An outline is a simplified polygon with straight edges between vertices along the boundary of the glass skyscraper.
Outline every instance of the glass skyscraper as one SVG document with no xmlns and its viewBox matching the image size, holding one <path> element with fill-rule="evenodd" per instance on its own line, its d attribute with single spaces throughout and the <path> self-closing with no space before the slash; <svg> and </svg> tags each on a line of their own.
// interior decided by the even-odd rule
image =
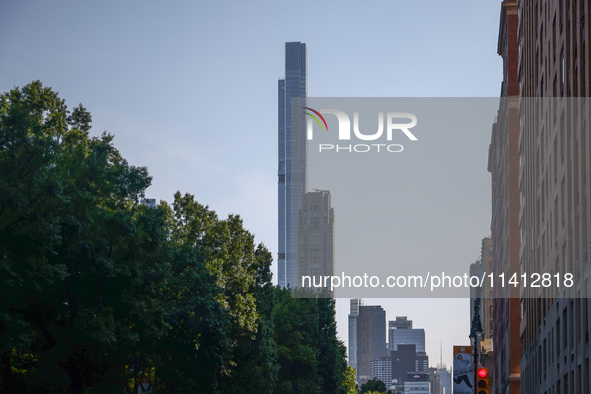
<svg viewBox="0 0 591 394">
<path fill-rule="evenodd" d="M 292 114 L 292 98 L 305 98 L 297 101 L 296 107 L 304 106 L 307 95 L 307 49 L 305 43 L 295 42 L 287 42 L 285 46 L 285 78 L 279 80 L 278 85 L 278 258 L 278 286 L 283 287 L 292 286 L 292 274 L 297 273 L 297 249 L 298 215 L 301 207 L 303 195 L 307 189 L 306 163 L 307 159 L 305 132 L 305 116 L 303 108 L 298 108 Z"/>
<path fill-rule="evenodd" d="M 389 351 L 398 350 L 398 345 L 407 344 L 412 344 L 416 345 L 416 352 L 425 352 L 425 333 L 424 329 L 394 329 L 392 333 L 391 340 L 389 347 Z"/>
</svg>

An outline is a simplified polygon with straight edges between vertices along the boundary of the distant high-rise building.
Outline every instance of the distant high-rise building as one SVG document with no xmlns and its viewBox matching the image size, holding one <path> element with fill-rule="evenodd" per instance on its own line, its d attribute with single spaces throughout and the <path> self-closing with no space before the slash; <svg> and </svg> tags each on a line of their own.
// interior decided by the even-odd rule
<svg viewBox="0 0 591 394">
<path fill-rule="evenodd" d="M 392 384 L 392 361 L 391 357 L 382 357 L 376 360 L 371 360 L 371 368 L 370 379 L 377 379 L 381 381 L 388 387 Z"/>
<path fill-rule="evenodd" d="M 437 368 L 433 367 L 429 367 L 429 376 L 430 390 L 430 394 L 442 394 L 442 390 L 440 378 Z"/>
<path fill-rule="evenodd" d="M 392 321 L 392 320 L 388 322 L 388 352 L 395 350 L 394 339 L 394 334 L 395 330 L 406 329 L 412 329 L 413 324 L 413 320 L 408 320 L 406 316 L 396 316 L 396 320 Z M 399 338 L 400 341 L 400 335 Z M 416 345 L 419 346 L 419 344 Z M 423 347 L 424 350 L 424 344 Z"/>
<path fill-rule="evenodd" d="M 292 271 L 297 272 L 295 280 L 297 284 L 301 285 L 301 280 L 302 276 L 319 277 L 330 276 L 334 275 L 335 265 L 335 225 L 334 210 L 331 206 L 331 196 L 329 191 L 317 191 L 305 193 L 299 215 L 298 231 L 298 263 L 297 267 L 292 267 Z"/>
<path fill-rule="evenodd" d="M 406 379 L 408 372 L 414 372 L 416 365 L 416 344 L 403 344 L 398 346 L 397 350 L 391 351 L 392 367 L 392 379 L 395 384 L 402 384 Z"/>
<path fill-rule="evenodd" d="M 390 344 L 390 351 L 397 350 L 399 345 L 403 344 L 407 345 L 410 344 L 414 344 L 416 347 L 416 352 L 425 352 L 425 333 L 424 329 L 394 329 L 392 332 L 392 341 Z"/>
<path fill-rule="evenodd" d="M 389 328 L 396 329 L 412 329 L 413 324 L 413 320 L 408 320 L 407 316 L 397 316 L 395 320 L 393 321 L 389 321 Z"/>
<path fill-rule="evenodd" d="M 359 308 L 362 304 L 362 299 L 351 299 L 350 302 L 349 327 L 348 355 L 349 365 L 357 370 L 357 320 L 359 316 Z"/>
<path fill-rule="evenodd" d="M 429 369 L 428 364 L 428 357 L 426 353 L 424 352 L 417 352 L 415 358 L 415 371 L 422 372 L 427 372 L 427 374 Z"/>
<path fill-rule="evenodd" d="M 404 394 L 430 394 L 429 372 L 408 372 L 404 382 Z"/>
<path fill-rule="evenodd" d="M 371 360 L 376 360 L 386 356 L 386 315 L 384 310 L 379 306 L 360 306 L 357 321 L 357 373 L 358 381 L 362 381 L 370 378 L 371 372 Z"/>
<path fill-rule="evenodd" d="M 278 85 L 278 257 L 278 283 L 280 287 L 292 286 L 292 278 L 297 271 L 298 227 L 298 218 L 303 196 L 307 189 L 307 159 L 304 112 L 300 111 L 292 112 L 292 98 L 307 98 L 307 51 L 306 44 L 298 42 L 287 42 L 285 46 L 285 78 L 279 80 Z"/>
<path fill-rule="evenodd" d="M 452 379 L 451 374 L 451 370 L 448 370 L 446 366 L 444 365 L 438 365 L 437 370 L 437 372 L 439 376 L 440 381 L 441 393 L 439 394 L 452 394 L 452 387 L 451 383 Z"/>
</svg>

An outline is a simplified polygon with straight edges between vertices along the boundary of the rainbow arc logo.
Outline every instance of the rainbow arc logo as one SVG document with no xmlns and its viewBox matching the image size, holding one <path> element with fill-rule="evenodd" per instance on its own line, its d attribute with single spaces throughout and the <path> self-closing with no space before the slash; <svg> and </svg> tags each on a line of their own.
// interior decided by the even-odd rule
<svg viewBox="0 0 591 394">
<path fill-rule="evenodd" d="M 317 111 L 313 109 L 308 107 L 303 107 L 306 109 L 313 112 L 315 114 L 321 119 L 325 126 L 327 131 L 328 131 L 328 128 L 327 123 L 322 115 Z M 313 118 L 317 122 L 321 129 L 322 131 L 323 127 L 322 124 L 321 124 L 319 119 L 317 117 L 310 113 L 306 112 L 306 116 L 307 115 Z"/>
</svg>

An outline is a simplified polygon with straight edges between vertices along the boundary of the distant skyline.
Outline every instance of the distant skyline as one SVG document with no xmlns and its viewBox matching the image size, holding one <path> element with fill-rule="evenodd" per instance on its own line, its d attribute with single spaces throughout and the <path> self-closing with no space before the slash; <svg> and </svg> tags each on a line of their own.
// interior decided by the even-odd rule
<svg viewBox="0 0 591 394">
<path fill-rule="evenodd" d="M 277 257 L 277 80 L 283 76 L 284 43 L 293 40 L 307 43 L 309 55 L 309 97 L 370 97 L 411 96 L 498 97 L 502 72 L 500 56 L 496 55 L 500 2 L 440 1 L 405 2 L 401 1 L 345 2 L 230 1 L 213 3 L 180 1 L 173 4 L 133 1 L 125 2 L 107 1 L 102 3 L 33 0 L 24 2 L 8 1 L 0 3 L 0 90 L 5 91 L 38 79 L 58 92 L 71 108 L 81 102 L 93 115 L 93 136 L 105 130 L 115 135 L 115 145 L 132 165 L 146 166 L 154 179 L 146 197 L 170 201 L 175 191 L 189 192 L 224 218 L 229 212 L 242 215 L 247 229 Z M 432 360 L 439 360 L 439 340 L 443 338 L 443 360 L 450 364 L 453 345 L 468 343 L 469 318 L 468 299 L 438 300 L 365 300 L 365 305 L 383 305 L 389 319 L 405 314 L 426 331 L 426 350 Z M 346 343 L 349 300 L 337 300 L 338 335 Z M 457 245 L 474 258 L 465 260 L 466 267 L 479 257 L 480 244 Z M 491 179 L 483 167 L 482 176 Z M 478 131 L 491 135 L 490 129 Z"/>
</svg>

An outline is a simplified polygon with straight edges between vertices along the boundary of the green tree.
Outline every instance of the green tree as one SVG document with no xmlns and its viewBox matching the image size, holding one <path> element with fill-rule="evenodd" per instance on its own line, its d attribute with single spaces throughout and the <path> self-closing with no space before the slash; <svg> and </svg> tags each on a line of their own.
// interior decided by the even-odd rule
<svg viewBox="0 0 591 394">
<path fill-rule="evenodd" d="M 315 345 L 318 325 L 318 318 L 315 299 L 292 299 L 289 289 L 276 288 L 275 294 L 276 302 L 274 313 L 274 338 L 278 348 L 278 359 L 280 367 L 275 393 L 321 393 L 322 382 L 318 372 L 318 349 Z"/>
<path fill-rule="evenodd" d="M 344 394 L 357 394 L 358 392 L 356 381 L 356 371 L 352 366 L 347 366 L 342 378 L 341 385 L 341 392 Z"/>
<path fill-rule="evenodd" d="M 78 393 L 101 384 L 124 387 L 126 376 L 122 372 L 129 350 L 137 345 L 140 335 L 136 322 L 139 296 L 144 310 L 154 305 L 142 292 L 145 286 L 145 266 L 154 266 L 150 259 L 157 245 L 141 238 L 142 211 L 137 202 L 152 181 L 144 167 L 131 167 L 112 145 L 113 136 L 89 137 L 91 115 L 80 105 L 70 112 L 57 94 L 37 81 L 24 87 L 2 94 L 0 102 L 0 275 L 2 282 L 0 288 L 0 358 L 2 374 L 1 387 L 7 390 L 29 388 L 57 392 L 69 391 Z M 160 332 L 157 307 L 149 324 L 156 338 Z"/>
<path fill-rule="evenodd" d="M 184 244 L 170 249 L 170 274 L 163 289 L 164 303 L 166 311 L 165 318 L 168 328 L 165 335 L 157 345 L 157 355 L 155 365 L 155 375 L 159 390 L 166 392 L 219 392 L 219 381 L 225 361 L 229 356 L 230 344 L 228 337 L 230 325 L 230 317 L 219 300 L 221 290 L 216 284 L 216 279 L 205 267 L 202 253 L 197 249 Z"/>
<path fill-rule="evenodd" d="M 197 202 L 192 195 L 176 192 L 171 208 L 165 203 L 160 207 L 167 212 L 172 247 L 183 250 L 183 255 L 193 254 L 191 262 L 182 269 L 193 271 L 190 282 L 178 284 L 174 280 L 169 283 L 171 311 L 183 310 L 182 319 L 170 320 L 170 335 L 177 335 L 183 326 L 186 333 L 179 337 L 170 337 L 172 342 L 166 349 L 176 349 L 162 359 L 159 375 L 168 388 L 213 392 L 271 392 L 277 375 L 276 352 L 272 336 L 272 322 L 273 296 L 270 271 L 271 259 L 270 253 L 261 245 L 255 246 L 253 236 L 245 229 L 239 216 L 231 215 L 226 220 L 220 220 L 215 213 Z M 195 345 L 182 363 L 178 363 L 178 353 L 194 337 Z M 213 289 L 200 299 L 185 300 L 185 297 L 195 297 L 206 284 Z M 195 380 L 191 371 L 204 364 L 202 380 Z M 184 326 L 188 320 L 186 313 L 190 313 L 195 324 L 189 327 Z M 201 303 L 208 309 L 215 305 L 215 310 L 202 309 Z M 174 272 L 176 278 L 184 277 L 178 272 Z M 207 280 L 199 279 L 206 274 Z M 194 273 L 196 269 L 200 270 L 198 275 Z M 166 377 L 161 373 L 166 370 Z"/>
<path fill-rule="evenodd" d="M 244 336 L 239 339 L 235 353 L 235 361 L 237 366 L 227 380 L 225 393 L 273 393 L 276 382 L 279 366 L 277 360 L 277 348 L 273 336 L 273 310 L 275 302 L 270 266 L 272 259 L 270 253 L 260 244 L 255 253 L 257 264 L 255 285 L 251 291 L 255 298 L 258 316 L 257 323 L 257 332 L 254 340 Z"/>
<path fill-rule="evenodd" d="M 290 290 L 286 289 L 276 289 L 276 295 L 277 303 L 275 309 L 275 340 L 278 347 L 279 362 L 280 368 L 276 393 L 335 393 L 344 392 L 343 383 L 347 369 L 345 346 L 336 338 L 336 329 L 334 300 L 329 298 L 292 298 Z"/>
<path fill-rule="evenodd" d="M 56 93 L 37 81 L 0 95 L 0 392 L 88 393 L 95 392 L 134 393 L 135 380 L 142 376 L 150 376 L 157 391 L 168 392 L 241 393 L 349 393 L 351 370 L 346 366 L 344 345 L 336 338 L 334 299 L 294 299 L 288 290 L 275 288 L 271 282 L 271 255 L 263 245 L 257 245 L 237 214 L 222 219 L 190 194 L 175 193 L 173 203 L 151 208 L 139 203 L 151 181 L 146 168 L 130 166 L 113 145 L 113 136 L 105 133 L 98 137 L 91 137 L 91 114 L 80 105 L 70 111 Z"/>
<path fill-rule="evenodd" d="M 372 392 L 385 393 L 387 392 L 387 388 L 384 382 L 376 378 L 374 378 L 361 385 L 360 389 L 360 393 L 367 393 Z"/>
<path fill-rule="evenodd" d="M 341 392 L 341 385 L 347 370 L 346 351 L 346 347 L 337 337 L 335 310 L 335 303 L 333 298 L 318 298 L 316 301 L 318 305 L 319 322 L 319 334 L 317 338 L 317 346 L 319 350 L 319 373 L 322 379 L 323 385 L 321 390 L 325 393 L 334 393 Z"/>
</svg>

